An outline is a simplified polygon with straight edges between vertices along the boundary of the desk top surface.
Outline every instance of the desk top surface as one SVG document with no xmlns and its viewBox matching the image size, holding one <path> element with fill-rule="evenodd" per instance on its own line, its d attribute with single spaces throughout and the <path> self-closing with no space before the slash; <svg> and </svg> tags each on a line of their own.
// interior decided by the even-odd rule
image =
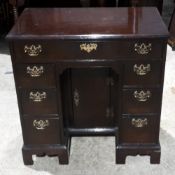
<svg viewBox="0 0 175 175">
<path fill-rule="evenodd" d="M 65 39 L 66 38 L 72 39 L 93 38 L 113 38 L 136 37 L 148 37 L 148 35 L 151 37 L 168 37 L 168 32 L 166 27 L 162 20 L 160 15 L 156 8 L 152 7 L 132 8 L 114 8 L 35 8 L 25 9 L 15 25 L 9 34 L 7 38 L 12 38 L 39 37 L 37 38 L 45 37 Z"/>
</svg>

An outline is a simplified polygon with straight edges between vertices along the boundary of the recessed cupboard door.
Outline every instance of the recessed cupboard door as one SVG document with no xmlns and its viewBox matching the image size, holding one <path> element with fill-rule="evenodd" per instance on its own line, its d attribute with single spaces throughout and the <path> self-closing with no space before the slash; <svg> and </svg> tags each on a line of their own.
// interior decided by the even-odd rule
<svg viewBox="0 0 175 175">
<path fill-rule="evenodd" d="M 110 92 L 111 86 L 112 81 L 111 80 L 110 69 L 104 68 L 95 68 L 97 69 L 92 68 L 86 69 L 72 69 L 71 74 L 72 80 L 73 112 L 74 117 L 73 122 L 75 124 L 73 124 L 75 128 L 81 128 L 85 127 L 86 128 L 106 127 L 110 127 L 115 124 L 114 123 L 114 116 L 112 107 L 111 102 Z"/>
</svg>

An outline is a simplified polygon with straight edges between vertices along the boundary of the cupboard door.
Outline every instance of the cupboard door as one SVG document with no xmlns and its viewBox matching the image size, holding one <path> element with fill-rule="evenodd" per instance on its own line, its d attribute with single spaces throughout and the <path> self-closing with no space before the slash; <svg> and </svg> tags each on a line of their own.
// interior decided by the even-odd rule
<svg viewBox="0 0 175 175">
<path fill-rule="evenodd" d="M 106 68 L 89 68 L 85 69 L 72 69 L 71 76 L 72 74 L 72 88 L 73 104 L 74 122 L 74 127 L 79 128 L 83 128 L 83 127 L 87 128 L 104 127 L 110 127 L 114 124 L 113 120 L 114 116 L 111 105 L 110 92 L 110 86 L 111 82 L 110 73 L 110 69 Z"/>
</svg>

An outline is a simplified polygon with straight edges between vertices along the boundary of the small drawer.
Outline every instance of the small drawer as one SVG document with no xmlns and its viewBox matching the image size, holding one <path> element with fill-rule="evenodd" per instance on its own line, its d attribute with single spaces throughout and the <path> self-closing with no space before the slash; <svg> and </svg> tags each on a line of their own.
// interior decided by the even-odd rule
<svg viewBox="0 0 175 175">
<path fill-rule="evenodd" d="M 56 114 L 58 113 L 57 106 L 57 94 L 55 89 L 29 89 L 25 90 L 21 90 L 20 92 L 21 96 L 22 112 L 25 116 L 25 114 L 28 115 L 52 114 Z"/>
<path fill-rule="evenodd" d="M 142 89 L 138 88 L 140 89 L 124 89 L 123 92 L 123 101 L 122 110 L 123 114 L 136 114 L 153 113 L 158 113 L 160 112 L 161 100 L 162 95 L 161 90 L 157 88 L 147 89 Z"/>
<path fill-rule="evenodd" d="M 139 62 L 135 61 L 137 62 L 126 62 L 124 69 L 124 76 L 123 85 L 126 86 L 140 85 L 143 86 L 156 85 L 160 85 L 162 76 L 162 62 L 160 61 L 143 61 Z"/>
<path fill-rule="evenodd" d="M 51 88 L 56 86 L 55 79 L 55 66 L 51 64 L 18 64 L 14 66 L 14 70 L 16 75 L 16 78 L 17 86 L 23 88 L 30 88 L 34 87 L 37 88 L 42 87 L 46 87 Z"/>
<path fill-rule="evenodd" d="M 122 143 L 136 143 L 134 144 L 141 143 L 158 143 L 159 131 L 159 117 L 155 115 L 149 116 L 151 115 L 147 116 L 146 115 L 144 116 L 124 116 L 120 119 L 119 134 L 119 141 Z"/>
<path fill-rule="evenodd" d="M 59 144 L 60 142 L 60 123 L 59 119 L 51 118 L 53 119 L 47 118 L 43 118 L 45 119 L 40 118 L 36 118 L 32 117 L 34 118 L 23 118 L 23 128 L 24 140 L 24 144 Z"/>
<path fill-rule="evenodd" d="M 20 40 L 14 43 L 14 49 L 16 56 L 16 61 L 29 62 L 37 63 L 38 62 L 51 62 L 67 60 L 83 60 L 87 61 L 92 59 L 95 60 L 115 60 L 134 59 L 138 58 L 143 59 L 149 58 L 162 59 L 163 56 L 161 50 L 165 47 L 163 41 L 159 40 L 151 39 L 133 39 L 127 40 L 129 39 L 111 40 L 113 41 L 105 40 L 73 40 L 75 41 L 69 40 L 65 41 L 51 40 L 34 40 L 26 39 L 24 40 Z"/>
</svg>

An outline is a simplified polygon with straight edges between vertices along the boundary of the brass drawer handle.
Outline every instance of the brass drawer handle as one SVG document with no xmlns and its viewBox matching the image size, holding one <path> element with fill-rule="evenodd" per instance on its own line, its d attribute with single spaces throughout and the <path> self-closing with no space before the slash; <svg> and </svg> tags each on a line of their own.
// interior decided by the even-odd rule
<svg viewBox="0 0 175 175">
<path fill-rule="evenodd" d="M 47 127 L 49 126 L 49 121 L 47 120 L 37 120 L 39 121 L 35 120 L 33 122 L 33 126 L 38 130 L 43 130 Z"/>
<path fill-rule="evenodd" d="M 75 89 L 74 92 L 74 102 L 76 107 L 78 107 L 80 102 L 80 97 L 79 93 L 77 89 Z"/>
<path fill-rule="evenodd" d="M 134 94 L 134 96 L 138 101 L 143 102 L 147 101 L 151 96 L 151 92 L 149 90 L 147 91 L 143 91 L 137 92 L 139 91 L 134 91 L 133 96 Z"/>
<path fill-rule="evenodd" d="M 145 65 L 143 64 L 139 65 L 139 67 L 136 63 L 133 68 L 133 71 L 138 75 L 142 75 L 140 76 L 144 75 L 148 74 L 147 73 L 151 71 L 151 67 L 150 64 Z"/>
<path fill-rule="evenodd" d="M 140 44 L 136 43 L 134 46 L 135 49 L 134 49 L 138 54 L 142 55 L 146 55 L 151 52 L 152 48 L 152 44 L 150 43 L 146 45 L 145 43 Z"/>
<path fill-rule="evenodd" d="M 47 97 L 46 94 L 46 92 L 41 92 L 43 93 L 38 92 L 34 93 L 35 92 L 30 92 L 29 97 L 29 98 L 35 102 L 42 102 L 44 98 L 45 99 Z"/>
<path fill-rule="evenodd" d="M 37 67 L 38 66 L 33 66 L 32 69 L 29 65 L 27 68 L 27 74 L 30 74 L 31 77 L 37 77 L 42 76 L 40 75 L 44 73 L 44 69 L 43 66 Z"/>
<path fill-rule="evenodd" d="M 37 56 L 42 52 L 42 48 L 41 45 L 36 46 L 34 45 L 30 45 L 32 46 L 25 45 L 24 48 L 24 53 L 27 53 L 29 56 L 33 57 Z"/>
<path fill-rule="evenodd" d="M 138 118 L 138 119 L 133 118 L 132 121 L 132 125 L 138 128 L 141 128 L 147 125 L 148 125 L 148 121 L 147 118 L 142 119 Z"/>
<path fill-rule="evenodd" d="M 88 53 L 92 52 L 94 49 L 94 51 L 97 50 L 98 45 L 95 43 L 88 43 L 90 44 L 82 43 L 84 44 L 80 44 L 80 50 L 83 51 L 84 51 Z"/>
</svg>

